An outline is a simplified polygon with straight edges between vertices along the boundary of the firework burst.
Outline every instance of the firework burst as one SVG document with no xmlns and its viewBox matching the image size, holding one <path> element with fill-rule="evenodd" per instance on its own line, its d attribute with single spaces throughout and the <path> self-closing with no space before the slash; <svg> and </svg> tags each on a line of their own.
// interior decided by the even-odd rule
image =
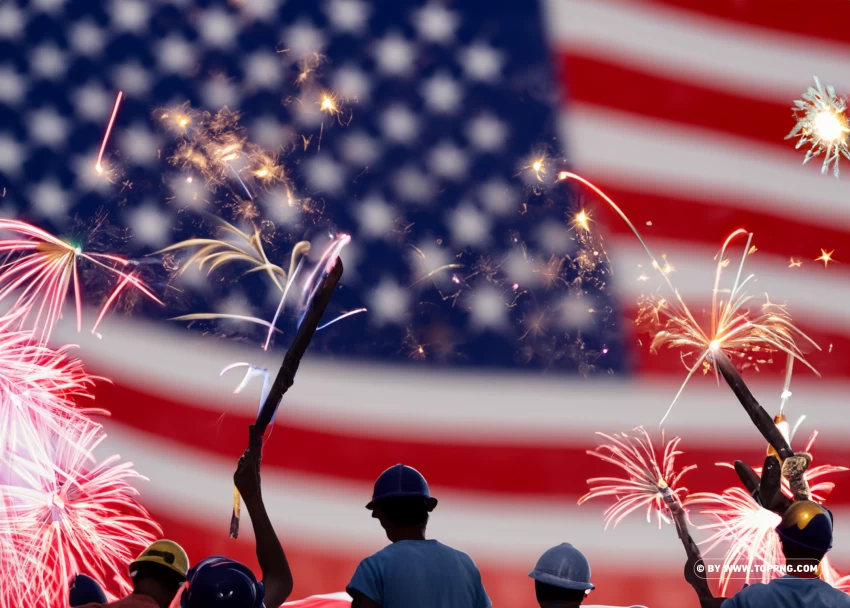
<svg viewBox="0 0 850 608">
<path fill-rule="evenodd" d="M 102 304 L 92 331 L 96 330 L 105 315 L 122 292 L 131 287 L 158 303 L 163 304 L 133 271 L 126 272 L 132 262 L 120 256 L 83 251 L 80 245 L 68 242 L 30 224 L 15 220 L 1 220 L 0 225 L 0 253 L 6 257 L 0 268 L 0 302 L 13 300 L 14 315 L 19 327 L 30 327 L 37 333 L 40 329 L 39 341 L 46 342 L 59 319 L 69 291 L 73 291 L 76 306 L 77 328 L 81 332 L 82 320 L 82 294 L 79 265 L 84 261 L 115 280 L 115 285 Z"/>
<path fill-rule="evenodd" d="M 573 179 L 585 185 L 602 198 L 626 223 L 635 235 L 651 260 L 653 268 L 658 271 L 672 294 L 670 298 L 650 299 L 642 303 L 637 323 L 661 327 L 655 334 L 651 346 L 654 351 L 663 345 L 683 349 L 681 357 L 688 374 L 661 421 L 665 421 L 692 376 L 698 371 L 716 370 L 722 359 L 743 362 L 745 366 L 770 362 L 763 355 L 780 352 L 800 361 L 817 374 L 816 370 L 807 363 L 795 340 L 798 336 L 819 350 L 818 345 L 795 326 L 784 306 L 772 303 L 767 298 L 760 311 L 753 313 L 748 307 L 753 298 L 744 291 L 755 275 L 743 276 L 743 265 L 751 251 L 752 234 L 740 228 L 728 236 L 718 256 L 713 288 L 710 323 L 707 328 L 699 323 L 670 279 L 669 264 L 661 265 L 651 252 L 637 229 L 625 213 L 602 191 L 592 183 L 573 173 L 562 170 L 559 174 L 559 180 Z M 723 269 L 730 263 L 726 253 L 734 240 L 746 234 L 746 244 L 731 289 L 722 290 L 720 284 Z"/>
<path fill-rule="evenodd" d="M 45 432 L 39 446 L 46 458 L 20 452 L 3 454 L 4 471 L 0 486 L 0 543 L 7 548 L 3 575 L 7 580 L 0 597 L 0 607 L 9 608 L 29 605 L 54 606 L 67 605 L 68 582 L 73 575 L 82 572 L 94 577 L 113 598 L 131 591 L 125 566 L 142 548 L 154 540 L 161 532 L 137 500 L 137 492 L 131 483 L 143 478 L 134 471 L 131 463 L 119 463 L 116 455 L 97 464 L 91 453 L 105 437 L 100 427 L 89 425 L 80 429 L 75 441 L 69 443 L 68 436 Z"/>
<path fill-rule="evenodd" d="M 29 331 L 11 331 L 8 326 L 15 322 L 15 318 L 0 319 L 0 454 L 24 452 L 39 457 L 45 456 L 39 445 L 44 439 L 43 432 L 48 431 L 65 437 L 66 443 L 74 443 L 73 434 L 76 429 L 93 425 L 87 416 L 108 414 L 104 410 L 79 408 L 75 401 L 88 397 L 93 378 L 86 374 L 80 361 L 68 355 L 68 346 L 56 351 L 36 342 Z"/>
<path fill-rule="evenodd" d="M 835 177 L 839 177 L 839 160 L 841 155 L 850 160 L 850 118 L 847 112 L 847 100 L 836 95 L 834 88 L 830 86 L 824 87 L 816 76 L 815 87 L 809 87 L 800 100 L 795 101 L 793 111 L 798 122 L 785 139 L 799 137 L 796 147 L 798 149 L 807 145 L 811 146 L 804 157 L 804 163 L 824 153 L 822 172 L 826 173 L 832 163 Z"/>
<path fill-rule="evenodd" d="M 681 506 L 680 494 L 688 492 L 686 488 L 677 487 L 682 476 L 697 465 L 688 466 L 676 471 L 675 458 L 682 453 L 677 450 L 680 438 L 673 438 L 665 444 L 662 431 L 663 454 L 660 462 L 649 435 L 642 427 L 637 427 L 634 437 L 624 433 L 612 435 L 596 433 L 609 442 L 587 453 L 624 470 L 625 477 L 602 477 L 589 479 L 590 491 L 579 499 L 579 505 L 593 498 L 613 496 L 616 500 L 605 512 L 605 527 L 615 526 L 632 512 L 645 507 L 647 522 L 651 521 L 654 513 L 661 528 L 662 521 L 669 523 L 667 511 Z"/>
<path fill-rule="evenodd" d="M 753 566 L 764 565 L 782 565 L 784 560 L 778 535 L 775 530 L 781 519 L 779 515 L 763 507 L 743 488 L 731 487 L 719 494 L 713 493 L 696 493 L 686 497 L 685 507 L 699 506 L 701 514 L 714 521 L 696 527 L 712 531 L 711 535 L 703 541 L 707 552 L 725 542 L 729 545 L 724 557 L 724 567 L 719 580 L 721 595 L 725 594 L 732 568 L 736 564 L 748 564 L 746 583 L 751 583 L 751 573 L 755 572 Z M 773 576 L 766 567 L 759 582 L 768 582 Z"/>
</svg>

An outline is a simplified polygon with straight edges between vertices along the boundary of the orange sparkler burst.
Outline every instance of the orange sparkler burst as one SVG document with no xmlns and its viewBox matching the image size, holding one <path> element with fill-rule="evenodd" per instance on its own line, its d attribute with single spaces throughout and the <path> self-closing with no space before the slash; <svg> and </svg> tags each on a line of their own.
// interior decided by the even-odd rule
<svg viewBox="0 0 850 608">
<path fill-rule="evenodd" d="M 660 464 L 649 434 L 641 427 L 637 427 L 633 436 L 623 433 L 612 435 L 596 433 L 610 442 L 586 453 L 623 469 L 626 477 L 604 477 L 587 479 L 591 490 L 578 500 L 579 505 L 593 498 L 612 496 L 617 500 L 605 512 L 605 529 L 612 523 L 614 527 L 633 511 L 646 507 L 646 518 L 649 523 L 655 513 L 660 528 L 662 521 L 670 523 L 667 512 L 671 505 L 681 505 L 680 494 L 686 493 L 688 489 L 677 487 L 682 476 L 697 465 L 691 465 L 676 471 L 675 458 L 682 453 L 676 449 L 681 439 L 677 436 L 665 444 L 663 431 L 661 442 L 665 446 Z"/>
<path fill-rule="evenodd" d="M 61 317 L 62 307 L 72 284 L 76 304 L 77 328 L 81 332 L 82 318 L 82 295 L 78 266 L 81 259 L 117 278 L 118 283 L 103 303 L 92 331 L 96 331 L 97 327 L 120 293 L 131 286 L 157 303 L 163 304 L 134 273 L 122 271 L 132 262 L 118 255 L 84 252 L 80 246 L 64 241 L 37 227 L 17 220 L 0 220 L 0 231 L 11 233 L 10 237 L 0 240 L 0 253 L 5 253 L 7 257 L 0 267 L 0 302 L 17 294 L 14 306 L 21 314 L 15 317 L 20 327 L 29 326 L 35 331 L 41 327 L 41 341 L 46 342 L 53 328 Z"/>
<path fill-rule="evenodd" d="M 829 262 L 834 262 L 832 257 L 834 250 L 827 252 L 823 249 L 821 249 L 821 256 L 815 259 L 815 261 L 823 261 L 825 269 Z"/>
<path fill-rule="evenodd" d="M 793 257 L 789 259 L 789 268 L 797 267 L 801 267 L 802 265 L 802 260 L 796 260 L 795 261 Z"/>
<path fill-rule="evenodd" d="M 742 279 L 743 266 L 751 246 L 752 234 L 740 229 L 733 232 L 725 241 L 718 257 L 712 294 L 711 318 L 709 327 L 703 328 L 696 320 L 670 279 L 669 274 L 652 254 L 639 232 L 623 211 L 603 192 L 593 184 L 574 173 L 563 171 L 564 179 L 575 179 L 595 192 L 625 221 L 647 253 L 655 269 L 659 270 L 673 297 L 660 301 L 658 306 L 644 307 L 636 322 L 658 319 L 664 325 L 656 334 L 650 347 L 654 350 L 663 345 L 684 349 L 682 360 L 688 372 L 684 381 L 662 420 L 666 420 L 691 377 L 700 369 L 710 370 L 719 354 L 745 360 L 754 353 L 767 353 L 780 351 L 799 360 L 817 373 L 805 360 L 795 341 L 795 336 L 801 337 L 819 349 L 818 345 L 794 326 L 786 309 L 767 300 L 759 312 L 753 313 L 745 306 L 753 299 L 743 291 L 754 275 Z M 730 263 L 725 254 L 732 241 L 747 234 L 747 241 L 732 287 L 726 300 L 719 299 L 722 269 Z"/>
<path fill-rule="evenodd" d="M 102 143 L 95 166 L 95 169 L 98 174 L 103 174 L 104 170 L 102 163 L 102 161 L 106 146 L 122 100 L 124 93 L 119 91 L 113 109 Z"/>
</svg>

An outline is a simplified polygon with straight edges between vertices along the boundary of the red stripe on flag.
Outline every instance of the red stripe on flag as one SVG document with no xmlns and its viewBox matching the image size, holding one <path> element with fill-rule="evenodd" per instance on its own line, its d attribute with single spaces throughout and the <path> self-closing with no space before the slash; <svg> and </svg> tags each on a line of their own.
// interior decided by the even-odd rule
<svg viewBox="0 0 850 608">
<path fill-rule="evenodd" d="M 587 478 L 615 474 L 617 470 L 585 452 L 603 442 L 592 433 L 583 441 L 561 446 L 521 445 L 477 441 L 421 441 L 375 436 L 353 435 L 304 427 L 287 422 L 284 410 L 279 417 L 274 434 L 264 449 L 264 465 L 325 477 L 350 480 L 371 484 L 381 471 L 398 462 L 407 462 L 424 472 L 436 493 L 442 488 L 516 496 L 520 495 L 576 499 L 587 490 Z M 99 383 L 94 392 L 99 403 L 111 403 L 113 419 L 135 429 L 189 448 L 232 457 L 234 464 L 246 446 L 247 427 L 253 420 L 243 416 L 222 416 L 214 411 L 151 395 L 114 384 Z M 745 446 L 717 448 L 683 442 L 681 464 L 697 464 L 700 468 L 698 485 L 701 491 L 719 491 L 737 482 L 733 472 L 713 466 L 717 461 L 742 459 L 757 465 L 764 460 L 765 446 L 753 428 L 753 442 Z M 837 448 L 830 443 L 829 429 L 825 427 L 819 440 L 831 457 L 831 464 L 850 464 L 850 448 Z M 830 502 L 850 503 L 850 484 L 839 485 Z M 588 407 L 587 403 L 571 403 L 567 394 L 564 408 Z M 746 427 L 750 423 L 742 411 L 740 420 L 731 423 Z M 606 428 L 599 431 L 614 432 L 631 430 L 627 428 Z M 659 419 L 668 404 L 659 402 Z M 371 496 L 365 495 L 360 498 L 365 506 Z M 822 463 L 822 457 L 816 445 L 815 454 Z M 647 421 L 648 428 L 653 430 L 653 421 Z"/>
<path fill-rule="evenodd" d="M 850 20 L 850 4 L 842 0 L 813 0 L 804 4 L 792 2 L 778 2 L 772 0 L 641 0 L 646 4 L 653 4 L 678 9 L 683 9 L 690 12 L 727 21 L 825 40 L 829 40 L 850 45 L 850 39 L 847 32 L 847 24 Z M 631 0 L 623 3 L 633 6 L 637 3 Z"/>
<path fill-rule="evenodd" d="M 850 242 L 850 231 L 837 226 L 823 226 L 807 221 L 801 201 L 801 214 L 792 221 L 752 207 L 769 208 L 769 201 L 762 204 L 753 202 L 752 198 L 725 198 L 722 205 L 715 200 L 703 200 L 683 190 L 680 195 L 656 193 L 638 185 L 628 187 L 614 182 L 604 174 L 597 175 L 591 170 L 581 174 L 598 186 L 620 206 L 633 222 L 652 248 L 652 238 L 673 239 L 686 243 L 703 243 L 719 249 L 726 237 L 735 229 L 744 228 L 754 233 L 753 243 L 761 253 L 774 255 L 788 260 L 792 257 L 803 262 L 802 268 L 789 268 L 789 273 L 798 272 L 824 271 L 823 263 L 813 261 L 821 254 L 821 247 L 828 251 L 836 249 L 836 260 L 842 244 Z M 585 193 L 582 200 L 591 202 L 590 210 L 596 217 L 603 232 L 632 235 L 631 231 L 620 218 L 592 193 Z M 583 193 L 581 185 L 576 185 L 575 193 Z M 825 278 L 829 278 L 828 269 Z"/>
<path fill-rule="evenodd" d="M 790 108 L 791 100 L 771 102 L 725 93 L 715 89 L 640 71 L 583 55 L 570 49 L 567 41 L 567 48 L 556 56 L 556 64 L 562 90 L 570 102 L 582 102 L 629 113 L 706 129 L 747 138 L 787 149 L 789 155 L 798 154 L 792 144 L 783 140 L 795 124 Z"/>
</svg>

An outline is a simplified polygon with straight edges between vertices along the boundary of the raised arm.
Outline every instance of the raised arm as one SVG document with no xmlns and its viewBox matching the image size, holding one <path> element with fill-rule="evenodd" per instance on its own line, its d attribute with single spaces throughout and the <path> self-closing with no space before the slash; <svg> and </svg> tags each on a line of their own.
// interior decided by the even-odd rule
<svg viewBox="0 0 850 608">
<path fill-rule="evenodd" d="M 240 459 L 234 478 L 234 482 L 246 505 L 252 524 L 255 538 L 257 558 L 262 572 L 262 581 L 265 588 L 265 597 L 264 602 L 267 608 L 278 608 L 291 594 L 293 587 L 293 579 L 285 553 L 270 520 L 262 498 L 260 475 L 260 468 L 262 449 L 262 437 L 255 433 L 252 425 L 249 431 L 249 447 Z"/>
</svg>

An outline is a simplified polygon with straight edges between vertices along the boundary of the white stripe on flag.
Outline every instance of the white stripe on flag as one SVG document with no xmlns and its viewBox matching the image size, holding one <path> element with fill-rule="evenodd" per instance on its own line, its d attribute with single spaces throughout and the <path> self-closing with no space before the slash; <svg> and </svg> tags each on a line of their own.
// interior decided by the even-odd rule
<svg viewBox="0 0 850 608">
<path fill-rule="evenodd" d="M 571 51 L 656 73 L 665 73 L 679 79 L 703 85 L 708 82 L 741 95 L 765 99 L 795 99 L 811 81 L 814 73 L 827 83 L 850 82 L 850 47 L 825 41 L 741 25 L 688 12 L 654 5 L 650 2 L 615 2 L 608 0 L 547 0 L 549 32 L 559 50 Z M 718 112 L 726 112 L 734 120 L 734 108 L 718 108 Z"/>
<path fill-rule="evenodd" d="M 749 306 L 756 310 L 765 300 L 765 292 L 773 303 L 787 305 L 791 318 L 835 335 L 850 336 L 850 326 L 847 303 L 850 299 L 850 272 L 835 265 L 825 271 L 821 264 L 811 261 L 801 268 L 788 268 L 788 261 L 757 252 L 747 257 L 741 279 L 754 274 L 745 291 L 754 298 Z M 647 244 L 660 263 L 662 253 L 676 270 L 668 276 L 694 314 L 709 310 L 718 254 L 722 243 L 718 243 L 715 249 L 672 240 L 647 238 Z M 669 299 L 673 296 L 662 277 L 652 269 L 645 251 L 634 237 L 623 235 L 613 240 L 607 251 L 619 277 L 616 288 L 621 300 L 634 302 L 642 294 L 657 293 Z M 731 262 L 721 277 L 722 300 L 731 288 L 745 239 L 740 239 L 737 246 L 728 256 Z M 642 274 L 648 277 L 647 282 L 636 280 Z M 755 232 L 753 244 L 758 245 L 758 233 Z M 828 345 L 819 345 L 826 350 Z"/>
<path fill-rule="evenodd" d="M 564 117 L 565 136 L 569 136 L 571 161 L 578 170 L 605 177 L 606 182 L 661 194 L 687 195 L 718 205 L 740 203 L 751 209 L 794 220 L 815 221 L 830 228 L 850 230 L 850 196 L 846 182 L 825 178 L 820 172 L 802 164 L 802 154 L 795 154 L 790 143 L 788 150 L 702 129 L 687 127 L 582 104 L 575 104 Z M 627 213 L 629 201 L 620 201 Z M 683 210 L 682 221 L 687 221 L 687 212 Z M 789 109 L 789 130 L 792 125 Z"/>
<path fill-rule="evenodd" d="M 672 526 L 660 531 L 655 524 L 648 524 L 640 513 L 636 513 L 614 530 L 603 531 L 602 512 L 607 505 L 604 501 L 577 506 L 572 500 L 513 499 L 509 497 L 446 491 L 435 485 L 432 490 L 441 500 L 429 526 L 429 535 L 464 551 L 488 565 L 532 564 L 546 548 L 567 539 L 593 559 L 597 557 L 613 567 L 620 565 L 631 570 L 683 563 L 683 552 Z M 98 452 L 99 457 L 117 451 L 152 481 L 139 485 L 144 504 L 216 531 L 226 524 L 232 505 L 232 476 L 235 463 L 229 459 L 187 449 L 173 442 L 158 440 L 110 422 L 108 437 Z M 364 507 L 371 494 L 372 485 L 272 470 L 263 471 L 263 493 L 269 514 L 282 539 L 334 553 L 351 551 L 365 556 L 387 544 L 383 532 Z M 836 509 L 835 558 L 850 557 L 850 509 Z M 652 546 L 652 561 L 643 565 L 635 563 L 633 556 Z"/>
<path fill-rule="evenodd" d="M 287 421 L 350 435 L 384 436 L 425 441 L 488 439 L 510 444 L 562 445 L 576 440 L 587 442 L 595 431 L 624 431 L 639 425 L 655 428 L 674 396 L 686 371 L 681 367 L 680 376 L 632 379 L 614 376 L 597 379 L 516 372 L 474 373 L 311 359 L 300 367 L 296 381 L 286 398 Z M 240 377 L 218 378 L 219 371 L 230 362 L 249 360 L 276 370 L 282 358 L 281 350 L 269 353 L 186 331 L 170 330 L 149 322 L 120 320 L 116 317 L 105 323 L 103 340 L 85 333 L 78 336 L 84 361 L 97 373 L 150 394 L 168 395 L 201 409 L 250 415 L 257 411 L 260 383 L 240 395 L 231 394 Z M 666 424 L 670 432 L 710 437 L 726 446 L 757 437 L 730 391 L 710 378 L 695 378 Z M 821 440 L 828 441 L 840 431 L 850 431 L 850 417 L 835 414 L 847 406 L 847 383 L 815 380 L 802 369 L 794 385 L 795 394 L 806 395 L 806 412 L 813 423 L 828 433 Z M 762 380 L 748 375 L 753 393 L 767 405 L 778 404 L 779 382 Z M 59 339 L 69 338 L 66 326 L 56 333 Z"/>
</svg>

